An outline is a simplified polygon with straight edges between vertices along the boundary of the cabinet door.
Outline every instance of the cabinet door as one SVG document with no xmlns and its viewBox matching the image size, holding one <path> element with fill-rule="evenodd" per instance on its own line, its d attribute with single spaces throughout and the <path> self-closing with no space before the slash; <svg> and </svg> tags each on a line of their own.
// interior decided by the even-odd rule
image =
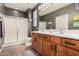
<svg viewBox="0 0 79 59">
<path fill-rule="evenodd" d="M 68 48 L 66 48 L 66 56 L 79 56 L 79 51 L 76 51 L 72 49 Z"/>
<path fill-rule="evenodd" d="M 37 38 L 35 33 L 33 33 L 32 36 L 32 48 L 36 50 L 37 50 L 38 47 L 36 46 L 38 45 L 37 42 Z"/>
<path fill-rule="evenodd" d="M 34 48 L 34 41 L 35 37 L 34 33 L 32 33 L 32 48 Z"/>
<path fill-rule="evenodd" d="M 55 51 L 55 55 L 58 56 L 79 56 L 79 52 L 69 48 L 57 45 L 56 44 Z"/>
<path fill-rule="evenodd" d="M 40 37 L 38 40 L 38 51 L 42 56 L 42 39 Z"/>
<path fill-rule="evenodd" d="M 49 42 L 45 40 L 43 40 L 43 55 L 46 56 L 50 56 L 51 55 L 50 46 L 50 42 Z"/>
<path fill-rule="evenodd" d="M 55 47 L 55 55 L 58 56 L 65 56 L 66 54 L 66 48 L 62 46 L 58 45 L 53 46 Z"/>
<path fill-rule="evenodd" d="M 38 40 L 37 42 L 38 38 L 36 36 L 34 39 L 34 47 L 37 52 L 38 50 Z"/>
</svg>

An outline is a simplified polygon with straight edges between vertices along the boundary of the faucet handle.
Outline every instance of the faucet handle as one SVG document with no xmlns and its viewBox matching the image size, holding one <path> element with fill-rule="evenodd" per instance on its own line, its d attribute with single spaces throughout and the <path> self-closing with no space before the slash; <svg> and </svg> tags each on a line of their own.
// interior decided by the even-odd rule
<svg viewBox="0 0 79 59">
<path fill-rule="evenodd" d="M 60 33 L 64 34 L 62 33 L 64 33 L 63 30 L 65 29 L 60 29 Z"/>
</svg>

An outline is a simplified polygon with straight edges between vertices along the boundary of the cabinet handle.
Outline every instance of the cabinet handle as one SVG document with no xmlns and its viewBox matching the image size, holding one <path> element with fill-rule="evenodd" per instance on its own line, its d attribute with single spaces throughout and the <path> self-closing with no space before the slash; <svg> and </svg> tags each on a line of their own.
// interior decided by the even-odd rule
<svg viewBox="0 0 79 59">
<path fill-rule="evenodd" d="M 48 38 L 48 36 L 43 36 L 43 38 Z"/>
<path fill-rule="evenodd" d="M 42 37 L 45 38 L 49 38 L 47 37 Z"/>
<path fill-rule="evenodd" d="M 55 47 L 54 51 L 56 55 L 57 52 L 57 46 L 55 44 L 54 49 Z"/>
<path fill-rule="evenodd" d="M 53 44 L 51 44 L 51 49 L 53 52 Z"/>
<path fill-rule="evenodd" d="M 73 43 L 67 42 L 63 42 L 66 44 L 72 45 L 75 46 L 75 44 Z"/>
</svg>

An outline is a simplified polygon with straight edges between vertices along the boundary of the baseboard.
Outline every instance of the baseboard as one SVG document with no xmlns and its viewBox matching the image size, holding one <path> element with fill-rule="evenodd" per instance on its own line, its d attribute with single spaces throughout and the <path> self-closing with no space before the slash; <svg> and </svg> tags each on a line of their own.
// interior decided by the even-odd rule
<svg viewBox="0 0 79 59">
<path fill-rule="evenodd" d="M 18 42 L 8 43 L 3 45 L 3 47 L 5 47 L 17 44 L 25 43 L 27 41 L 16 41 Z"/>
</svg>

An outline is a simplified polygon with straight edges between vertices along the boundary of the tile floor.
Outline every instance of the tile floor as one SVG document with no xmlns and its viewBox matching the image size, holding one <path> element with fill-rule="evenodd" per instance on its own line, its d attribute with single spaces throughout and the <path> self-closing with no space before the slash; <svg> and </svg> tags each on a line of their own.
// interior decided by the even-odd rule
<svg viewBox="0 0 79 59">
<path fill-rule="evenodd" d="M 39 56 L 39 54 L 31 48 L 31 45 L 27 45 L 24 43 L 20 44 L 19 44 L 8 46 L 3 48 L 0 54 L 0 56 Z"/>
</svg>

